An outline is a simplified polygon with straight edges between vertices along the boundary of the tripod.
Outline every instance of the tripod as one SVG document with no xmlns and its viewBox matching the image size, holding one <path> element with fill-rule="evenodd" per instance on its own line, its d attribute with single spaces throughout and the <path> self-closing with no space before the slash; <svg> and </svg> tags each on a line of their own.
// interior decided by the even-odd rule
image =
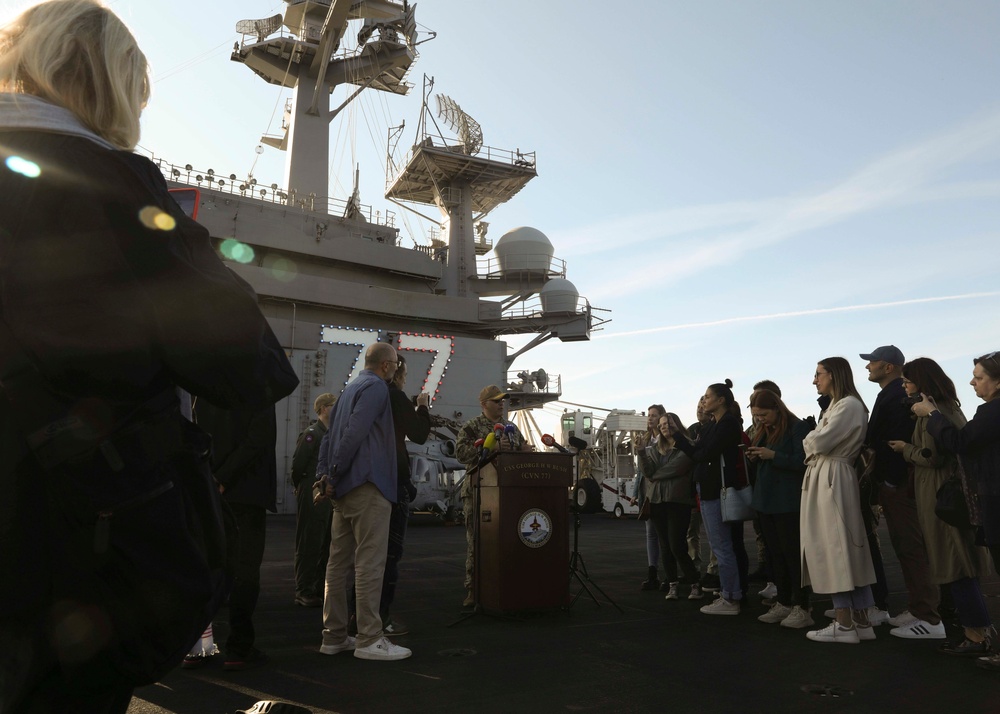
<svg viewBox="0 0 1000 714">
<path fill-rule="evenodd" d="M 594 589 L 609 603 L 615 607 L 620 613 L 624 614 L 622 608 L 602 589 L 590 577 L 583 556 L 579 549 L 579 533 L 581 524 L 580 509 L 574 498 L 570 507 L 574 522 L 573 548 L 570 559 L 569 568 L 571 576 L 576 578 L 581 587 L 566 607 L 567 611 L 572 608 L 585 591 L 598 607 L 601 607 L 601 603 L 595 594 Z M 580 479 L 580 455 L 587 447 L 587 442 L 571 436 L 569 443 L 577 449 L 575 456 L 576 464 L 574 486 L 574 495 Z"/>
</svg>

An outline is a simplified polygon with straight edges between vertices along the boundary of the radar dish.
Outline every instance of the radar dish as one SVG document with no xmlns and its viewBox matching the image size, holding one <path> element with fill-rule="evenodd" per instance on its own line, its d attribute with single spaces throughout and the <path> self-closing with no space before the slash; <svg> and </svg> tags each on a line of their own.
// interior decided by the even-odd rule
<svg viewBox="0 0 1000 714">
<path fill-rule="evenodd" d="M 438 106 L 438 116 L 447 123 L 450 128 L 456 132 L 463 147 L 463 153 L 470 156 L 476 154 L 483 145 L 483 135 L 480 125 L 460 108 L 456 102 L 446 95 L 440 94 L 435 95 Z"/>
<path fill-rule="evenodd" d="M 263 42 L 263 40 L 281 27 L 283 19 L 281 14 L 277 14 L 271 17 L 257 20 L 248 19 L 237 22 L 236 27 L 236 32 L 242 35 L 256 35 L 259 42 Z"/>
</svg>

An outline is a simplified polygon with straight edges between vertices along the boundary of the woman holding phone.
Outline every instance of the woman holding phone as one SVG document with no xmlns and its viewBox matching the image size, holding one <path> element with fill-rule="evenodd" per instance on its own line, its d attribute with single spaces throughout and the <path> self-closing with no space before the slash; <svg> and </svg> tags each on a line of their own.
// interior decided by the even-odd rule
<svg viewBox="0 0 1000 714">
<path fill-rule="evenodd" d="M 694 477 L 700 498 L 702 516 L 712 550 L 715 554 L 719 564 L 720 589 L 719 596 L 714 602 L 701 608 L 703 615 L 739 615 L 748 582 L 748 558 L 743 540 L 744 522 L 727 523 L 722 520 L 720 497 L 723 479 L 728 486 L 742 487 L 746 485 L 745 475 L 741 475 L 736 465 L 742 457 L 739 449 L 743 436 L 742 417 L 732 391 L 732 382 L 728 379 L 723 383 L 711 384 L 702 399 L 702 408 L 715 420 L 706 425 L 697 442 L 692 444 L 683 431 L 667 427 L 675 441 L 675 445 L 695 462 Z"/>
<path fill-rule="evenodd" d="M 678 589 L 681 581 L 678 576 L 678 565 L 683 576 L 683 582 L 692 585 L 688 599 L 696 600 L 704 597 L 698 582 L 699 576 L 687 548 L 686 536 L 691 517 L 691 510 L 695 502 L 691 475 L 693 464 L 690 458 L 676 447 L 671 431 L 685 431 L 678 415 L 668 412 L 658 420 L 659 439 L 649 444 L 639 455 L 640 466 L 643 475 L 644 497 L 650 501 L 650 519 L 657 535 L 664 568 L 664 580 L 668 583 L 666 600 L 678 600 Z"/>
<path fill-rule="evenodd" d="M 802 628 L 815 624 L 810 614 L 809 588 L 801 585 L 800 536 L 800 500 L 805 467 L 804 439 L 811 429 L 811 424 L 797 418 L 776 393 L 766 389 L 753 391 L 750 401 L 752 416 L 761 426 L 755 442 L 747 449 L 747 457 L 757 462 L 757 475 L 752 504 L 758 515 L 777 590 L 776 600 L 767 613 L 757 618 L 763 623 L 777 623 L 790 628 Z"/>
</svg>

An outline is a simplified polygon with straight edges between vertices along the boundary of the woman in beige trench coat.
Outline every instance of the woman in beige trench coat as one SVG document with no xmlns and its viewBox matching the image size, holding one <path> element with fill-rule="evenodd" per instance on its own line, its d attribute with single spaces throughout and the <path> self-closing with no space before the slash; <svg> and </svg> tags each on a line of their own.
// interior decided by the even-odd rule
<svg viewBox="0 0 1000 714">
<path fill-rule="evenodd" d="M 832 594 L 837 619 L 825 628 L 806 633 L 809 639 L 821 642 L 853 643 L 876 638 L 868 620 L 867 609 L 874 605 L 870 584 L 876 581 L 862 515 L 855 462 L 864 442 L 867 426 L 867 410 L 855 387 L 849 362 L 841 357 L 831 357 L 818 362 L 814 380 L 818 393 L 832 401 L 822 414 L 815 430 L 809 433 L 803 441 L 807 467 L 803 482 L 800 513 L 803 586 L 811 585 L 814 592 Z"/>
</svg>

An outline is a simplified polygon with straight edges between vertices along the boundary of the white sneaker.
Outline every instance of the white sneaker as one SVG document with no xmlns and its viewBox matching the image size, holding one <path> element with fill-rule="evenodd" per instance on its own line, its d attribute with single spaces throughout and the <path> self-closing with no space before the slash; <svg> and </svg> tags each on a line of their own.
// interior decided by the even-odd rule
<svg viewBox="0 0 1000 714">
<path fill-rule="evenodd" d="M 895 628 L 907 626 L 919 621 L 919 619 L 908 611 L 905 610 L 896 616 L 887 618 L 888 624 Z"/>
<path fill-rule="evenodd" d="M 891 635 L 906 639 L 946 639 L 946 632 L 943 622 L 940 622 L 936 625 L 932 625 L 925 621 L 918 619 L 910 624 L 893 628 L 890 632 Z"/>
<path fill-rule="evenodd" d="M 720 596 L 710 604 L 700 608 L 700 613 L 711 615 L 739 615 L 741 607 L 739 602 L 730 602 Z"/>
<path fill-rule="evenodd" d="M 788 615 L 779 623 L 783 627 L 799 629 L 811 626 L 815 624 L 813 619 L 809 611 L 804 609 L 800 606 L 794 606 Z"/>
<path fill-rule="evenodd" d="M 347 636 L 344 641 L 334 644 L 323 644 L 320 648 L 320 653 L 326 655 L 334 655 L 346 651 L 351 651 L 355 650 L 356 644 L 356 637 Z"/>
<path fill-rule="evenodd" d="M 833 619 L 836 617 L 836 609 L 831 608 L 824 611 L 824 616 L 828 618 Z"/>
<path fill-rule="evenodd" d="M 870 625 L 877 626 L 884 624 L 890 621 L 890 617 L 888 611 L 879 609 L 877 606 L 872 606 L 866 609 Z"/>
<path fill-rule="evenodd" d="M 697 584 L 692 584 L 690 593 L 688 596 L 688 600 L 699 600 L 704 598 L 704 593 L 702 588 Z"/>
<path fill-rule="evenodd" d="M 762 599 L 767 599 L 769 600 L 775 598 L 777 594 L 777 589 L 775 584 L 769 581 L 766 586 L 763 590 L 759 591 L 758 594 Z"/>
<path fill-rule="evenodd" d="M 676 581 L 672 583 L 669 583 L 668 590 L 664 600 L 678 600 L 679 596 L 678 589 L 679 585 Z"/>
<path fill-rule="evenodd" d="M 808 639 L 819 642 L 857 644 L 861 641 L 855 627 L 845 628 L 835 621 L 821 630 L 810 631 L 806 633 Z"/>
<path fill-rule="evenodd" d="M 392 644 L 387 638 L 383 637 L 372 644 L 362 648 L 354 648 L 354 657 L 369 660 L 380 660 L 384 661 L 404 659 L 410 657 L 412 653 L 410 649 L 400 646 Z"/>
<path fill-rule="evenodd" d="M 780 603 L 774 603 L 766 613 L 756 618 L 761 622 L 771 624 L 782 622 L 792 611 L 792 607 L 784 605 Z"/>
</svg>

